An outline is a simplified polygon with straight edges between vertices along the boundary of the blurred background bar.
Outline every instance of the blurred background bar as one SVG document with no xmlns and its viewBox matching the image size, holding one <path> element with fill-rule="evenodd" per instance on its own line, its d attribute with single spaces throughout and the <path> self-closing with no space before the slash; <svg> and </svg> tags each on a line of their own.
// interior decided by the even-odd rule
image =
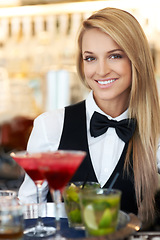
<svg viewBox="0 0 160 240">
<path fill-rule="evenodd" d="M 160 90 L 160 17 L 159 12 L 160 6 L 160 2 L 156 0 L 149 1 L 145 0 L 140 1 L 136 0 L 83 1 L 51 0 L 0 0 L 0 188 L 18 189 L 23 179 L 24 173 L 13 161 L 9 155 L 12 151 L 25 150 L 32 127 L 34 118 L 43 112 L 61 108 L 69 104 L 73 104 L 85 98 L 88 92 L 83 86 L 78 78 L 75 65 L 76 41 L 76 36 L 80 23 L 91 14 L 95 11 L 105 7 L 114 7 L 121 8 L 130 12 L 136 17 L 142 26 L 148 38 L 153 57 L 158 87 Z"/>
</svg>

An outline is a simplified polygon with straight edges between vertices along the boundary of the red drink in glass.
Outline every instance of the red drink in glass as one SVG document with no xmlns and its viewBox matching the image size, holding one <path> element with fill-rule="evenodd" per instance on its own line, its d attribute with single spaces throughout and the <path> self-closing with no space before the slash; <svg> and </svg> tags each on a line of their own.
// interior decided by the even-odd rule
<svg viewBox="0 0 160 240">
<path fill-rule="evenodd" d="M 81 151 L 75 151 L 60 150 L 53 152 L 41 153 L 41 157 L 36 159 L 40 170 L 48 182 L 55 206 L 55 215 L 56 233 L 56 237 L 57 239 L 61 239 L 60 228 L 59 205 L 61 202 L 61 191 L 63 188 L 70 180 L 80 165 L 86 154 L 85 152 Z"/>
<path fill-rule="evenodd" d="M 38 216 L 37 223 L 35 226 L 25 229 L 24 234 L 28 235 L 30 237 L 39 237 L 37 238 L 49 236 L 55 233 L 55 228 L 53 227 L 48 226 L 44 226 L 41 216 L 41 210 L 40 212 L 42 189 L 42 185 L 44 181 L 44 177 L 40 171 L 39 170 L 36 159 L 42 157 L 41 154 L 37 153 L 30 154 L 26 152 L 19 152 L 15 153 L 11 153 L 11 157 L 21 166 L 34 182 L 36 186 L 37 190 L 37 196 L 38 212 Z"/>
<path fill-rule="evenodd" d="M 40 171 L 38 169 L 32 168 L 25 168 L 25 170 L 27 173 L 36 184 L 39 183 L 37 184 L 42 184 L 44 180 L 44 178 Z"/>
<path fill-rule="evenodd" d="M 41 172 L 44 176 L 48 182 L 50 188 L 56 190 L 61 189 L 67 184 L 74 174 L 81 163 L 84 155 L 77 152 L 76 153 L 72 152 L 62 151 L 58 151 L 53 154 L 54 153 L 42 153 L 43 157 L 40 159 L 44 159 L 41 161 L 39 158 L 38 162 L 39 168 Z"/>
<path fill-rule="evenodd" d="M 35 159 L 36 156 L 38 157 L 38 153 L 37 156 L 36 153 L 34 157 L 33 157 L 30 155 L 29 154 L 25 155 L 16 155 L 12 154 L 13 159 L 21 166 L 30 177 L 35 183 L 35 184 L 39 183 L 37 184 L 42 184 L 44 180 L 44 178 L 42 174 L 39 170 L 37 165 Z"/>
</svg>

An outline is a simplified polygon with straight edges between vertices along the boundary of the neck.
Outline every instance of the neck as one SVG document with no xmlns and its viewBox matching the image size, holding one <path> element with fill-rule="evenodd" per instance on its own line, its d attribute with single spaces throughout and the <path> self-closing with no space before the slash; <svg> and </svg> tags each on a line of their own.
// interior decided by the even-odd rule
<svg viewBox="0 0 160 240">
<path fill-rule="evenodd" d="M 128 106 L 128 101 L 124 100 L 126 101 L 116 102 L 118 101 L 113 102 L 115 101 L 110 102 L 112 101 L 105 101 L 107 100 L 102 101 L 98 102 L 100 101 L 95 100 L 96 103 L 101 110 L 105 113 L 113 118 L 117 117 L 123 113 L 123 112 L 127 110 Z"/>
</svg>

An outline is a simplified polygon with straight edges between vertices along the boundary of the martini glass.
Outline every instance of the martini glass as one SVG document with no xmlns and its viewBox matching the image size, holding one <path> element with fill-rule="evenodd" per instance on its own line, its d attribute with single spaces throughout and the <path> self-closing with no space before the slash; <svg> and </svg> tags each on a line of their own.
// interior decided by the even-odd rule
<svg viewBox="0 0 160 240">
<path fill-rule="evenodd" d="M 59 214 L 61 203 L 61 194 L 65 186 L 70 180 L 78 168 L 84 158 L 86 154 L 85 152 L 81 151 L 72 151 L 62 150 L 58 150 L 54 152 L 41 153 L 42 157 L 35 159 L 37 160 L 37 164 L 39 167 L 40 171 L 48 182 L 48 183 L 53 200 L 55 204 L 55 217 L 56 235 L 56 239 L 58 239 L 62 238 L 61 234 L 60 233 L 60 219 Z"/>
<path fill-rule="evenodd" d="M 30 154 L 24 151 L 22 151 L 15 153 L 11 153 L 11 157 L 21 166 L 34 182 L 36 186 L 37 190 L 37 197 L 38 213 L 38 217 L 36 225 L 31 227 L 24 230 L 24 234 L 31 237 L 35 237 L 39 238 L 40 237 L 44 237 L 49 236 L 55 233 L 55 228 L 50 226 L 45 226 L 42 220 L 41 214 L 42 192 L 42 185 L 45 179 L 44 178 L 44 177 L 39 170 L 37 164 L 36 160 L 37 158 L 41 158 L 42 156 L 41 154 L 37 153 Z"/>
</svg>

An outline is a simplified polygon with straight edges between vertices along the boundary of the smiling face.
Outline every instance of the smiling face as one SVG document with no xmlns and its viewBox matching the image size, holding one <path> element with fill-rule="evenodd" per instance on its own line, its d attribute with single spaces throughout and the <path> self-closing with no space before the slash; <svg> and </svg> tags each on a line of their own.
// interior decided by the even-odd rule
<svg viewBox="0 0 160 240">
<path fill-rule="evenodd" d="M 94 98 L 97 104 L 102 110 L 106 112 L 107 106 L 119 106 L 120 111 L 124 111 L 128 106 L 129 97 L 132 79 L 131 63 L 129 59 L 125 53 L 109 35 L 95 28 L 93 28 L 86 31 L 83 36 L 82 43 L 82 52 L 84 72 L 85 78 L 88 84 L 93 91 Z"/>
</svg>

